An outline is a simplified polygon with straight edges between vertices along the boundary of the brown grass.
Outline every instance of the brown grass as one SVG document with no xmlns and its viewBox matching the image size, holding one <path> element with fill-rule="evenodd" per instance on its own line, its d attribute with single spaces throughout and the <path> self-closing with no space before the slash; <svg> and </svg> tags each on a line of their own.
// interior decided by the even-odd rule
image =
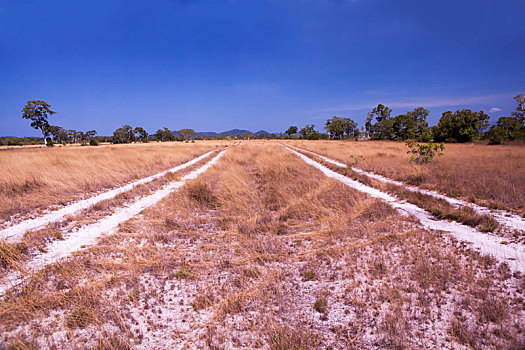
<svg viewBox="0 0 525 350">
<path fill-rule="evenodd" d="M 0 220 L 7 220 L 13 216 L 24 216 L 38 209 L 45 209 L 53 206 L 64 205 L 69 201 L 79 199 L 97 191 L 117 187 L 131 181 L 157 173 L 189 160 L 201 154 L 226 143 L 201 141 L 196 143 L 157 143 L 118 145 L 109 145 L 97 147 L 58 147 L 50 149 L 24 149 L 0 152 L 0 163 L 2 167 L 0 174 Z"/>
<path fill-rule="evenodd" d="M 409 164 L 408 148 L 402 142 L 374 141 L 355 142 L 351 141 L 318 141 L 314 142 L 300 141 L 287 141 L 297 146 L 367 170 L 398 180 L 429 189 L 437 190 L 448 195 L 478 202 L 484 205 L 498 208 L 515 210 L 525 215 L 525 146 L 521 144 L 514 144 L 491 146 L 476 143 L 464 144 L 447 144 L 444 156 L 436 159 L 433 163 L 426 165 Z"/>
<path fill-rule="evenodd" d="M 277 146 L 249 143 L 229 150 L 219 163 L 183 189 L 124 225 L 115 235 L 106 237 L 97 245 L 63 262 L 51 265 L 0 300 L 0 333 L 5 344 L 14 344 L 20 339 L 29 344 L 38 341 L 39 347 L 109 347 L 108 338 L 114 347 L 189 348 L 351 349 L 370 348 L 453 348 L 462 344 L 485 348 L 518 348 L 523 345 L 523 276 L 510 274 L 504 266 L 481 256 L 438 234 L 419 229 L 412 220 L 402 217 L 382 202 L 370 199 L 306 166 L 296 157 Z M 68 338 L 59 338 L 60 331 L 67 331 Z"/>
</svg>

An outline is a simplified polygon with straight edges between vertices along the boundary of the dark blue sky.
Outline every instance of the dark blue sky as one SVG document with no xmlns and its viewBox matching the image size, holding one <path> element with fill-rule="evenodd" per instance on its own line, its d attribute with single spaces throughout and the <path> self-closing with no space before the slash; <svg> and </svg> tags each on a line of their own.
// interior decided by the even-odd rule
<svg viewBox="0 0 525 350">
<path fill-rule="evenodd" d="M 509 114 L 516 107 L 512 97 L 525 91 L 525 0 L 470 1 L 338 0 L 95 0 L 88 1 L 53 0 L 0 0 L 0 135 L 38 135 L 21 116 L 21 110 L 28 99 L 45 99 L 57 113 L 51 122 L 69 129 L 95 129 L 101 134 L 108 134 L 125 123 L 144 126 L 150 133 L 163 126 L 175 129 L 189 127 L 201 131 L 221 131 L 233 128 L 256 130 L 283 131 L 290 125 L 315 124 L 321 130 L 326 119 L 334 115 L 350 117 L 362 124 L 367 112 L 379 102 L 389 104 L 397 115 L 420 105 L 431 109 L 430 123 L 435 124 L 443 111 L 461 108 L 484 109 L 494 118 Z"/>
</svg>

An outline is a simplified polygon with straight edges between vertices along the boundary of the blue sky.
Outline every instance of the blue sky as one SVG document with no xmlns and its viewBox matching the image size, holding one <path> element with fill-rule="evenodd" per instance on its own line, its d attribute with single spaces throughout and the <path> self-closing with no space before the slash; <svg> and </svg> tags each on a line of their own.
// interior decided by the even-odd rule
<svg viewBox="0 0 525 350">
<path fill-rule="evenodd" d="M 95 0 L 88 1 L 54 0 L 0 0 L 0 135 L 38 135 L 21 116 L 21 109 L 29 99 L 46 100 L 57 113 L 51 123 L 70 129 L 96 129 L 101 135 L 108 135 L 125 123 L 146 128 L 150 133 L 163 126 L 175 129 L 190 127 L 200 131 L 222 131 L 233 128 L 279 132 L 291 125 L 315 124 L 321 130 L 325 120 L 334 115 L 350 117 L 362 125 L 368 111 L 380 102 L 392 106 L 396 115 L 421 105 L 431 110 L 430 123 L 435 124 L 443 111 L 464 108 L 489 111 L 492 118 L 510 114 L 515 106 L 512 96 L 525 92 L 525 0 L 476 1 L 328 0 Z"/>
</svg>

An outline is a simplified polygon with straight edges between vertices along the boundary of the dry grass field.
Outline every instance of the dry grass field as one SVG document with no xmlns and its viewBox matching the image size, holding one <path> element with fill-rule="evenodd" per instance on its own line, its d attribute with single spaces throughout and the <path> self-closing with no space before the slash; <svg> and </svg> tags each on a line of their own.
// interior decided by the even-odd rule
<svg viewBox="0 0 525 350">
<path fill-rule="evenodd" d="M 127 182 L 160 172 L 225 144 L 224 142 L 202 141 L 195 143 L 182 143 L 178 142 L 118 145 L 102 145 L 98 147 L 55 147 L 51 149 L 37 148 L 0 151 L 0 162 L 2 170 L 0 174 L 0 220 L 4 221 L 16 216 L 23 217 L 53 206 L 62 206 L 71 201 L 80 199 L 102 190 L 117 187 Z"/>
<path fill-rule="evenodd" d="M 332 158 L 341 162 L 354 165 L 365 170 L 374 172 L 399 181 L 429 189 L 437 190 L 447 195 L 477 202 L 493 208 L 500 208 L 513 210 L 525 215 L 525 144 L 488 146 L 484 144 L 447 144 L 444 156 L 436 159 L 433 163 L 423 166 L 409 163 L 408 147 L 401 142 L 375 141 L 358 142 L 344 141 L 317 141 L 313 142 L 299 141 L 293 141 L 291 144 Z"/>
<path fill-rule="evenodd" d="M 6 265 L 6 252 L 13 251 L 14 243 L 0 242 L 0 278 L 3 282 L 15 269 L 23 275 L 22 283 L 13 284 L 0 298 L 0 348 L 183 349 L 402 349 L 482 348 L 519 349 L 525 347 L 525 275 L 490 255 L 483 254 L 443 232 L 425 229 L 415 217 L 402 215 L 386 202 L 369 196 L 328 177 L 276 142 L 243 141 L 242 145 L 230 146 L 213 166 L 160 201 L 120 224 L 114 233 L 103 235 L 96 243 L 32 272 L 26 262 L 41 253 L 30 250 L 18 266 Z M 105 179 L 107 187 L 159 170 L 218 146 L 212 142 L 176 146 L 140 145 L 104 150 L 104 155 L 119 165 L 107 170 L 116 180 Z M 436 164 L 420 170 L 409 164 L 402 144 L 382 143 L 382 153 L 377 143 L 294 142 L 298 146 L 347 162 L 350 155 L 362 154 L 366 157 L 358 166 L 406 180 L 414 173 L 433 174 Z M 469 172 L 457 166 L 465 156 L 459 148 L 447 147 L 446 156 L 438 161 L 452 178 Z M 509 167 L 505 179 L 513 179 L 523 170 L 500 155 L 490 148 L 491 157 Z M 135 198 L 133 194 L 93 211 L 95 222 L 110 209 Z M 481 175 L 494 192 L 499 179 L 484 178 L 498 174 L 491 163 Z M 141 158 L 150 164 L 118 177 L 127 162 L 137 167 Z M 83 153 L 84 166 L 103 167 L 103 161 Z M 483 156 L 474 152 L 471 171 L 477 171 Z M 142 191 L 147 194 L 175 178 L 169 178 Z M 83 187 L 68 178 L 62 181 L 81 193 Z M 443 183 L 421 182 L 422 186 L 442 189 Z M 506 187 L 497 187 L 503 198 Z M 85 212 L 70 220 L 81 220 Z M 60 233 L 62 225 L 51 228 Z M 51 249 L 42 242 L 42 251 Z M 52 152 L 41 157 L 47 161 Z M 394 171 L 398 159 L 399 174 Z M 463 189 L 462 195 L 475 189 Z M 67 232 L 60 240 L 69 240 Z M 194 171 L 201 163 L 185 172 Z"/>
</svg>

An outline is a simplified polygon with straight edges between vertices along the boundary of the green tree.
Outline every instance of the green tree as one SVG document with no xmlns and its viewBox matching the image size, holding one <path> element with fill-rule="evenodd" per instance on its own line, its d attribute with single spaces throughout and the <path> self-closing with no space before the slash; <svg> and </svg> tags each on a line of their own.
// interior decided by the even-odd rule
<svg viewBox="0 0 525 350">
<path fill-rule="evenodd" d="M 314 127 L 314 125 L 306 125 L 304 128 L 300 129 L 299 134 L 304 138 L 305 138 L 310 134 L 314 132 L 315 132 Z"/>
<path fill-rule="evenodd" d="M 195 131 L 192 129 L 187 128 L 179 131 L 179 135 L 181 135 L 186 142 L 191 136 L 191 135 L 195 134 Z"/>
<path fill-rule="evenodd" d="M 390 115 L 392 111 L 392 110 L 386 106 L 382 104 L 378 104 L 378 106 L 374 108 L 371 112 L 368 113 L 367 118 L 365 124 L 365 129 L 366 131 L 369 135 L 373 133 L 373 124 L 372 122 L 374 118 L 375 118 L 378 123 L 382 122 L 383 120 L 390 119 Z"/>
<path fill-rule="evenodd" d="M 426 120 L 429 114 L 428 110 L 422 107 L 418 107 L 411 111 L 407 112 L 407 115 L 413 119 L 416 125 L 416 129 L 417 129 L 415 137 L 418 141 L 429 142 L 432 137 L 428 123 Z"/>
<path fill-rule="evenodd" d="M 353 119 L 347 118 L 343 118 L 335 116 L 330 119 L 328 119 L 325 125 L 325 130 L 329 133 L 331 138 L 336 139 L 342 139 L 345 134 L 348 136 L 352 135 L 356 136 L 356 129 L 358 134 L 359 130 L 357 128 L 357 123 L 352 120 Z"/>
<path fill-rule="evenodd" d="M 113 136 L 113 143 L 129 143 L 134 141 L 134 139 L 133 128 L 129 125 L 126 124 L 120 128 L 114 131 Z"/>
<path fill-rule="evenodd" d="M 290 126 L 286 131 L 285 133 L 289 136 L 296 135 L 298 131 L 298 127 L 296 126 Z"/>
<path fill-rule="evenodd" d="M 476 112 L 466 109 L 454 111 L 454 113 L 449 111 L 443 113 L 438 123 L 438 125 L 433 128 L 434 139 L 438 141 L 453 142 L 469 142 L 477 139 L 484 129 L 488 127 L 490 117 L 482 111 Z"/>
<path fill-rule="evenodd" d="M 148 135 L 148 134 L 145 129 L 139 126 L 140 127 L 135 127 L 135 129 L 133 131 L 135 138 L 143 142 L 147 139 Z"/>
<path fill-rule="evenodd" d="M 254 136 L 255 135 L 251 132 L 246 132 L 241 135 L 240 136 L 241 139 L 248 140 L 253 138 Z"/>
<path fill-rule="evenodd" d="M 87 130 L 85 134 L 87 142 L 90 142 L 93 137 L 97 134 L 97 131 L 95 130 Z"/>
<path fill-rule="evenodd" d="M 171 131 L 166 127 L 163 128 L 160 129 L 159 128 L 155 134 L 155 138 L 158 140 L 163 142 L 168 141 L 174 141 L 175 139 L 175 137 Z"/>
<path fill-rule="evenodd" d="M 27 102 L 26 106 L 22 109 L 22 118 L 31 120 L 32 121 L 31 125 L 34 129 L 38 129 L 42 132 L 45 144 L 49 145 L 48 141 L 49 133 L 49 129 L 50 125 L 48 119 L 52 115 L 57 113 L 51 110 L 49 104 L 44 101 L 38 100 L 32 100 Z"/>
<path fill-rule="evenodd" d="M 523 124 L 525 123 L 525 95 L 523 94 L 519 94 L 514 97 L 517 103 L 516 111 L 511 113 L 515 118 Z"/>
</svg>

